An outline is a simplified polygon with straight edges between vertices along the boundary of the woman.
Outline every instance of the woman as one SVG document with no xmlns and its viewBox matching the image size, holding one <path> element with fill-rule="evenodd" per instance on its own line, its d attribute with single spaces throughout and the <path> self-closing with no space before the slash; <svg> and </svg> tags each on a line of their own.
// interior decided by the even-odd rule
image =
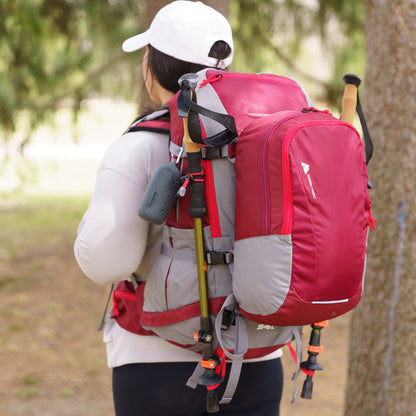
<svg viewBox="0 0 416 416">
<path fill-rule="evenodd" d="M 75 247 L 75 256 L 82 270 L 90 279 L 102 284 L 132 279 L 135 274 L 145 280 L 159 253 L 162 227 L 147 223 L 137 215 L 139 204 L 154 171 L 159 165 L 168 162 L 168 138 L 166 134 L 144 131 L 126 133 L 114 143 L 107 152 L 98 171 L 96 185 L 88 208 L 79 227 Z M 105 326 L 104 340 L 107 348 L 108 366 L 112 368 L 114 404 L 116 416 L 163 415 L 197 416 L 204 415 L 206 390 L 200 386 L 194 391 L 185 385 L 200 358 L 198 354 L 175 346 L 158 337 L 137 335 L 120 327 L 114 319 L 108 319 Z M 213 9 L 199 2 L 175 1 L 160 10 L 147 31 L 126 40 L 123 45 L 123 51 L 132 52 L 146 47 L 142 69 L 146 88 L 154 103 L 163 106 L 179 90 L 178 79 L 185 73 L 196 72 L 207 67 L 225 68 L 232 62 L 233 44 L 231 29 L 226 19 Z M 241 415 L 278 416 L 282 384 L 282 370 L 278 351 L 262 361 L 244 364 L 236 393 L 232 402 L 220 411 L 219 415 L 237 414 Z"/>
</svg>

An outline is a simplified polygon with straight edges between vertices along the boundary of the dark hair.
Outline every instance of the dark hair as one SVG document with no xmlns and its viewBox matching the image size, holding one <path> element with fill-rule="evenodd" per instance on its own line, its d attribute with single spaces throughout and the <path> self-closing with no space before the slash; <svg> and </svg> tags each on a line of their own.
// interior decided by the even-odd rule
<svg viewBox="0 0 416 416">
<path fill-rule="evenodd" d="M 195 73 L 205 68 L 207 66 L 183 61 L 162 53 L 150 45 L 149 44 L 148 63 L 149 67 L 152 73 L 161 86 L 167 90 L 175 93 L 179 90 L 178 79 L 183 75 L 187 73 Z M 218 59 L 216 67 L 218 67 L 220 61 L 230 55 L 231 51 L 231 47 L 224 41 L 215 42 L 210 51 L 209 56 Z"/>
</svg>

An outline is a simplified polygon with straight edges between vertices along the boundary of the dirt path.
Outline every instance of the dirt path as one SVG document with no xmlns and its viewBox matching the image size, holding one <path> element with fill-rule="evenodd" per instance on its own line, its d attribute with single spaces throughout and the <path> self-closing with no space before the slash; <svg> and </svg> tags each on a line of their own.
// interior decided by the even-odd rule
<svg viewBox="0 0 416 416">
<path fill-rule="evenodd" d="M 32 244 L 5 262 L 6 255 L 0 251 L 1 270 L 0 275 L 0 313 L 2 317 L 0 324 L 0 416 L 113 416 L 111 389 L 111 372 L 106 366 L 105 350 L 101 340 L 102 335 L 96 331 L 108 290 L 92 283 L 81 274 L 73 258 L 72 249 L 72 235 L 63 242 L 55 242 L 40 235 L 38 244 Z M 290 405 L 293 384 L 291 378 L 295 366 L 286 347 L 284 352 L 285 388 L 281 411 L 282 416 L 343 416 L 343 395 L 346 374 L 348 327 L 349 319 L 348 315 L 332 321 L 329 328 L 323 332 L 322 341 L 326 348 L 319 361 L 325 368 L 324 372 L 316 374 L 313 401 L 297 399 L 294 405 Z M 309 328 L 305 328 L 304 352 L 309 338 Z M 298 383 L 299 396 L 304 378 L 301 374 Z M 7 242 L 0 237 L 0 248 Z M 15 244 L 10 240 L 6 244 Z"/>
</svg>

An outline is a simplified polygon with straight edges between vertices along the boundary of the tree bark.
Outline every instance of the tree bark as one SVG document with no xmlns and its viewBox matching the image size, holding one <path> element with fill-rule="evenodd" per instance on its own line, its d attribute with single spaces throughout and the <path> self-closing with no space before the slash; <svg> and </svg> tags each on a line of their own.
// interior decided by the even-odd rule
<svg viewBox="0 0 416 416">
<path fill-rule="evenodd" d="M 366 72 L 363 101 L 369 127 L 375 146 L 374 156 L 369 168 L 370 178 L 374 184 L 374 189 L 370 191 L 373 203 L 373 216 L 378 219 L 377 230 L 369 236 L 368 253 L 368 262 L 363 299 L 353 314 L 351 328 L 350 349 L 345 416 L 376 415 L 408 416 L 416 415 L 416 269 L 415 261 L 416 247 L 416 35 L 416 0 L 364 0 L 366 16 Z"/>
</svg>

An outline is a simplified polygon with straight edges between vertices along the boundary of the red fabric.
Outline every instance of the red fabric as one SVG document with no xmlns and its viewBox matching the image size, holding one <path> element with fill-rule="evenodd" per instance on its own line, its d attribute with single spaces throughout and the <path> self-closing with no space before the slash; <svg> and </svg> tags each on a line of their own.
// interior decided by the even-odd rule
<svg viewBox="0 0 416 416">
<path fill-rule="evenodd" d="M 207 78 L 213 77 L 214 82 L 210 82 L 211 87 L 215 90 L 224 106 L 227 113 L 234 116 L 238 133 L 239 133 L 256 117 L 252 114 L 272 114 L 279 111 L 290 110 L 299 110 L 306 106 L 306 101 L 304 93 L 296 82 L 290 79 L 270 74 L 250 74 L 209 70 L 206 74 Z M 216 77 L 216 74 L 221 74 L 221 77 Z"/>
<path fill-rule="evenodd" d="M 143 295 L 145 283 L 141 283 L 135 290 L 131 281 L 123 281 L 118 283 L 113 295 L 113 303 L 114 305 L 111 317 L 116 319 L 117 323 L 123 328 L 131 332 L 141 335 L 153 335 L 152 331 L 145 330 L 140 324 L 140 323 L 144 300 Z"/>
<path fill-rule="evenodd" d="M 153 312 L 143 311 L 140 323 L 145 326 L 155 327 L 169 325 L 199 316 L 200 316 L 200 306 L 199 301 L 176 309 L 158 312 Z M 225 297 L 219 297 L 221 298 L 209 299 L 209 309 L 212 314 L 215 314 L 219 312 L 225 300 Z"/>
<path fill-rule="evenodd" d="M 296 364 L 297 362 L 297 357 L 296 352 L 290 343 L 285 344 L 288 346 L 290 352 L 293 359 Z M 300 367 L 301 371 L 302 371 L 307 375 L 313 376 L 315 371 L 312 370 L 308 370 L 302 367 Z"/>
<path fill-rule="evenodd" d="M 328 319 L 332 319 L 345 313 L 352 309 L 357 305 L 361 298 L 362 293 L 361 288 L 356 294 L 345 303 L 325 304 L 314 304 L 301 300 L 294 291 L 290 290 L 285 300 L 284 304 L 278 311 L 267 316 L 249 313 L 240 307 L 239 309 L 242 315 L 251 320 L 268 325 L 285 326 L 293 326 L 306 325 Z"/>
<path fill-rule="evenodd" d="M 277 130 L 283 120 L 289 117 L 293 117 L 293 112 L 281 112 L 267 118 L 258 119 L 245 129 L 244 133 L 239 139 L 236 148 L 236 160 L 235 164 L 237 181 L 236 194 L 236 222 L 235 237 L 236 241 L 247 238 L 271 234 L 282 234 L 284 212 L 283 199 L 283 175 L 281 163 L 282 157 L 282 150 L 285 130 Z M 253 204 L 253 200 L 258 200 L 259 204 Z"/>
<path fill-rule="evenodd" d="M 212 164 L 211 160 L 203 160 L 202 163 L 204 169 L 205 175 L 205 189 L 207 208 L 209 217 L 209 221 L 211 229 L 211 234 L 212 238 L 217 238 L 222 237 L 221 228 L 218 210 L 215 190 L 215 186 L 213 177 Z"/>
<path fill-rule="evenodd" d="M 170 121 L 154 120 L 149 120 L 147 121 L 142 121 L 135 124 L 133 125 L 135 126 L 146 127 L 159 129 L 163 129 L 170 130 Z"/>
<path fill-rule="evenodd" d="M 362 153 L 362 146 L 357 133 L 356 141 L 351 140 L 351 126 L 333 119 L 325 122 L 326 135 L 320 134 L 323 124 L 311 120 L 301 128 L 297 127 L 290 142 L 289 155 L 292 161 L 292 170 L 293 223 L 291 231 L 293 246 L 292 273 L 292 289 L 303 301 L 328 301 L 354 298 L 357 293 L 361 294 L 365 257 L 367 232 L 369 223 L 365 202 L 368 197 L 366 168 Z M 301 162 L 307 162 L 310 167 L 306 175 L 301 166 Z M 327 142 L 333 137 L 332 143 Z M 343 310 L 343 305 L 338 305 Z"/>
</svg>

